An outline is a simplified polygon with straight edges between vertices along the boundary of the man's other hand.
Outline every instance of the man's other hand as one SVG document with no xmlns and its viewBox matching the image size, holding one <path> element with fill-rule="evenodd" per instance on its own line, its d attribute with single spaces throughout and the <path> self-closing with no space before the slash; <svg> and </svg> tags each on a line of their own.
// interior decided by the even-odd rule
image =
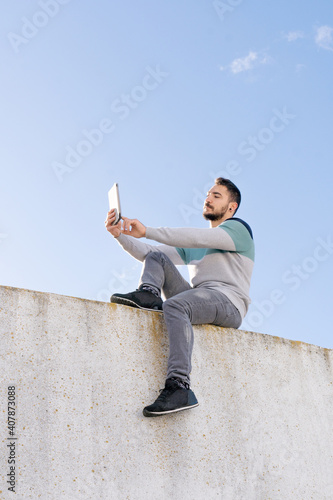
<svg viewBox="0 0 333 500">
<path fill-rule="evenodd" d="M 123 217 L 123 227 L 121 230 L 122 233 L 126 235 L 130 235 L 136 238 L 138 238 L 145 237 L 146 233 L 146 228 L 139 220 L 135 219 L 129 219 L 125 217 Z"/>
<path fill-rule="evenodd" d="M 121 234 L 121 219 L 116 225 L 112 225 L 113 223 L 116 219 L 116 214 L 114 208 L 107 213 L 107 217 L 105 221 L 105 226 L 107 230 L 110 234 L 116 238 Z"/>
</svg>

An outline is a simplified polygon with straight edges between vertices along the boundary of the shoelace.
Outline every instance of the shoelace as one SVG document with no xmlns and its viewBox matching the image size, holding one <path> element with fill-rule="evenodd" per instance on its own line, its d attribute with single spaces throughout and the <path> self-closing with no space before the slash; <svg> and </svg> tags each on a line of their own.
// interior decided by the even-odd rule
<svg viewBox="0 0 333 500">
<path fill-rule="evenodd" d="M 157 401 L 161 401 L 164 402 L 168 395 L 172 393 L 172 391 L 168 388 L 164 388 L 159 391 L 159 395 L 157 399 Z"/>
<path fill-rule="evenodd" d="M 173 377 L 170 379 L 176 381 L 178 386 L 181 388 L 188 390 L 189 388 L 189 384 L 178 378 L 174 377 Z"/>
<path fill-rule="evenodd" d="M 169 387 L 165 387 L 165 388 L 160 390 L 159 393 L 157 400 L 162 401 L 164 401 L 168 395 L 174 392 L 174 389 Z M 184 389 L 188 390 L 190 385 L 180 379 L 173 377 L 170 379 L 174 381 L 177 383 L 178 388 Z"/>
<path fill-rule="evenodd" d="M 141 287 L 137 290 L 140 291 L 147 291 L 151 293 L 156 297 L 159 298 L 159 294 L 157 289 L 151 286 L 147 285 L 141 285 Z"/>
</svg>

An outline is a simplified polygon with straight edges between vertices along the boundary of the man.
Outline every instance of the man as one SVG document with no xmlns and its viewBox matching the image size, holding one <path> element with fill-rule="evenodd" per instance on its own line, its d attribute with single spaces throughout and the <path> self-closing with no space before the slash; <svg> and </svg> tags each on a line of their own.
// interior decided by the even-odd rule
<svg viewBox="0 0 333 500">
<path fill-rule="evenodd" d="M 112 295 L 111 302 L 128 305 L 144 309 L 163 310 L 169 337 L 169 357 L 165 387 L 153 404 L 144 408 L 143 413 L 147 418 L 189 409 L 199 405 L 190 385 L 191 359 L 193 344 L 193 325 L 207 323 L 225 327 L 238 328 L 247 311 L 250 300 L 248 295 L 254 260 L 254 245 L 251 229 L 246 222 L 234 217 L 241 200 L 241 195 L 237 187 L 228 179 L 217 178 L 213 187 L 209 190 L 204 204 L 203 213 L 204 218 L 210 221 L 210 228 L 156 228 L 146 227 L 138 220 L 125 218 L 116 225 L 111 225 L 115 220 L 115 211 L 109 211 L 105 222 L 106 228 L 129 254 L 143 262 L 143 269 L 138 289 L 132 293 Z M 183 278 L 175 266 L 185 264 L 189 266 L 190 284 Z M 162 245 L 153 246 L 137 240 L 143 237 L 157 241 Z M 162 301 L 161 292 L 166 300 Z"/>
</svg>

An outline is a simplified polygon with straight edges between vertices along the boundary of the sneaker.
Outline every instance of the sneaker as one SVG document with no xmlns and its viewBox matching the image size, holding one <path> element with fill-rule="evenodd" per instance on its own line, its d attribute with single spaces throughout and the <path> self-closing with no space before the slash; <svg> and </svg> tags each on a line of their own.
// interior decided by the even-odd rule
<svg viewBox="0 0 333 500">
<path fill-rule="evenodd" d="M 190 389 L 188 384 L 184 383 L 181 379 L 175 378 L 166 379 L 165 388 L 159 392 L 161 393 L 152 405 L 148 406 L 143 409 L 143 415 L 147 417 L 155 417 L 193 408 L 199 404 L 192 390 Z"/>
<path fill-rule="evenodd" d="M 111 303 L 114 303 L 126 305 L 142 309 L 149 310 L 162 311 L 162 306 L 163 302 L 161 298 L 155 295 L 151 292 L 144 290 L 136 290 L 136 291 L 125 294 L 116 293 L 112 295 L 110 299 Z"/>
</svg>

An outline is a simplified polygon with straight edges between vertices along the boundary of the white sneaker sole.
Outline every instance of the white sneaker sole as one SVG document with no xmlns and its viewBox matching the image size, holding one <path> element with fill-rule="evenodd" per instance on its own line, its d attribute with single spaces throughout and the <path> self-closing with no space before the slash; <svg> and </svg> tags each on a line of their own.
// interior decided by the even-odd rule
<svg viewBox="0 0 333 500">
<path fill-rule="evenodd" d="M 116 297 L 116 301 L 112 301 L 111 303 L 112 303 L 129 306 L 130 307 L 138 308 L 142 310 L 145 310 L 154 312 L 163 313 L 163 310 L 157 309 L 147 308 L 139 306 L 139 305 L 132 301 L 128 299 Z"/>
<path fill-rule="evenodd" d="M 199 406 L 199 402 L 195 404 L 190 406 L 187 406 L 171 410 L 162 412 L 150 412 L 144 409 L 143 411 L 143 415 L 147 417 L 155 417 L 169 414 L 174 413 L 185 410 L 191 409 L 196 407 Z"/>
</svg>

